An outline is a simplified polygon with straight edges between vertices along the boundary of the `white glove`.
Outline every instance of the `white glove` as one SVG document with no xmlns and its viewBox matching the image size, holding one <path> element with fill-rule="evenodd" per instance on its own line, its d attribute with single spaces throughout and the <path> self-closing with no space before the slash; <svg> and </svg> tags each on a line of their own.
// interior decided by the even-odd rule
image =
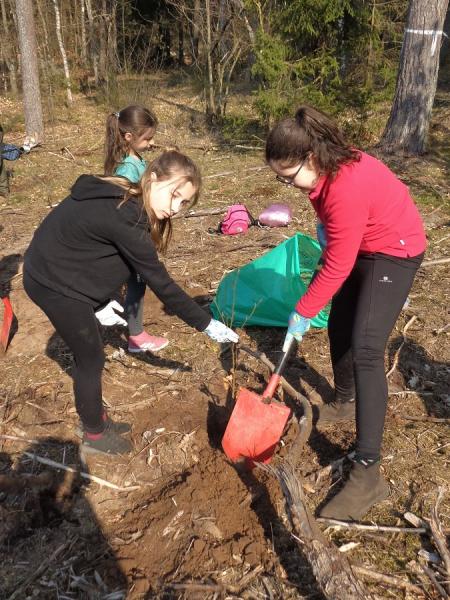
<svg viewBox="0 0 450 600">
<path fill-rule="evenodd" d="M 105 326 L 122 325 L 127 327 L 127 321 L 115 312 L 116 311 L 123 313 L 124 309 L 116 300 L 112 300 L 103 308 L 95 312 L 95 315 L 100 323 Z"/>
<path fill-rule="evenodd" d="M 238 334 L 221 322 L 217 320 L 212 319 L 209 324 L 204 331 L 210 338 L 217 342 L 221 343 L 230 342 L 236 343 L 240 340 Z"/>
</svg>

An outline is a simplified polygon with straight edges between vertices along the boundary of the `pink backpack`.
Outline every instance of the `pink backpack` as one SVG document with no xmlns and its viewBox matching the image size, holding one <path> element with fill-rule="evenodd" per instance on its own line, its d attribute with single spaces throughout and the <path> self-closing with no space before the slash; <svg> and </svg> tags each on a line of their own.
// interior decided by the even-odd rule
<svg viewBox="0 0 450 600">
<path fill-rule="evenodd" d="M 234 204 L 236 205 L 229 206 L 224 218 L 219 226 L 219 232 L 225 235 L 234 235 L 246 232 L 251 225 L 254 224 L 254 220 L 245 205 L 239 204 Z"/>
</svg>

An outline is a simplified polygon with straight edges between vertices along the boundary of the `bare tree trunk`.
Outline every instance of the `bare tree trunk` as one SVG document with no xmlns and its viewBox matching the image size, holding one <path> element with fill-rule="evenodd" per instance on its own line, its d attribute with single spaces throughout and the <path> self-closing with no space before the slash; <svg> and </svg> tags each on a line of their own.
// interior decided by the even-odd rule
<svg viewBox="0 0 450 600">
<path fill-rule="evenodd" d="M 117 4 L 116 0 L 113 0 L 111 8 L 111 13 L 109 25 L 108 30 L 108 62 L 115 72 L 118 71 L 120 62 L 118 54 L 117 37 Z"/>
<path fill-rule="evenodd" d="M 81 0 L 80 22 L 81 30 L 81 56 L 84 66 L 86 66 L 87 60 L 87 44 L 86 27 L 85 8 L 85 4 L 84 0 Z"/>
<path fill-rule="evenodd" d="M 10 88 L 13 95 L 17 95 L 18 91 L 17 80 L 17 72 L 10 34 L 5 3 L 5 0 L 1 0 L 1 6 L 3 25 L 3 33 L 6 43 L 2 42 L 2 48 L 4 59 L 8 68 Z"/>
<path fill-rule="evenodd" d="M 207 43 L 206 47 L 207 55 L 208 88 L 207 100 L 206 105 L 207 105 L 206 112 L 210 117 L 216 114 L 216 110 L 214 92 L 214 78 L 212 60 L 212 50 L 211 27 L 210 0 L 205 0 L 206 16 L 206 25 Z"/>
<path fill-rule="evenodd" d="M 95 29 L 94 14 L 91 0 L 85 0 L 85 4 L 88 17 L 89 31 L 89 46 L 90 52 L 92 59 L 92 64 L 94 72 L 94 76 L 95 84 L 98 85 L 99 81 L 99 65 L 98 46 L 97 37 Z"/>
<path fill-rule="evenodd" d="M 26 131 L 27 136 L 32 136 L 37 140 L 42 142 L 44 135 L 44 129 L 41 98 L 38 67 L 36 37 L 32 0 L 16 0 L 16 7 L 19 43 L 21 55 L 22 77 L 23 99 Z"/>
<path fill-rule="evenodd" d="M 105 81 L 107 80 L 107 38 L 106 15 L 107 13 L 106 0 L 102 0 L 101 13 L 99 17 L 98 24 L 99 54 L 99 76 L 100 80 Z"/>
<path fill-rule="evenodd" d="M 178 22 L 178 65 L 182 67 L 183 65 L 184 67 L 184 28 L 183 21 L 180 19 Z"/>
<path fill-rule="evenodd" d="M 201 17 L 201 11 L 200 0 L 194 0 L 193 18 L 192 37 L 192 61 L 193 63 L 197 62 L 199 54 L 200 27 Z"/>
<path fill-rule="evenodd" d="M 66 82 L 67 94 L 67 100 L 70 105 L 73 101 L 71 88 L 70 73 L 67 58 L 62 36 L 61 27 L 60 13 L 58 4 L 57 0 L 53 0 L 56 22 L 56 33 L 59 46 L 63 62 L 63 65 Z"/>
<path fill-rule="evenodd" d="M 379 146 L 386 152 L 404 151 L 410 154 L 422 154 L 425 150 L 426 140 L 437 83 L 440 50 L 443 34 L 442 29 L 449 0 L 410 0 L 401 54 L 395 94 L 390 116 Z"/>
</svg>

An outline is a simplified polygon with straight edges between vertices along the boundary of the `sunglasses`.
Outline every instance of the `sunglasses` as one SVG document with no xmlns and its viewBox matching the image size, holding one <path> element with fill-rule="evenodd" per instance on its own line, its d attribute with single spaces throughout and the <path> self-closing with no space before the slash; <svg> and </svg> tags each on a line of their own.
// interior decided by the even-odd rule
<svg viewBox="0 0 450 600">
<path fill-rule="evenodd" d="M 295 179 L 304 165 L 308 157 L 308 155 L 307 154 L 301 162 L 299 167 L 293 176 L 282 176 L 278 175 L 276 176 L 276 180 L 281 183 L 288 186 L 293 186 L 294 184 Z"/>
</svg>

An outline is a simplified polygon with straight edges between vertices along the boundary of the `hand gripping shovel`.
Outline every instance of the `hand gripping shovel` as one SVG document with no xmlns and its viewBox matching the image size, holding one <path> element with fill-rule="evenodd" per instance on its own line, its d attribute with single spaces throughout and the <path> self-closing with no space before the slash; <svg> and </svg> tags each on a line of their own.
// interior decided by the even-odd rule
<svg viewBox="0 0 450 600">
<path fill-rule="evenodd" d="M 0 334 L 0 345 L 3 351 L 6 352 L 10 338 L 11 328 L 12 323 L 14 315 L 11 304 L 8 297 L 4 297 L 0 300 L 2 300 L 4 307 L 3 322 Z"/>
<path fill-rule="evenodd" d="M 294 338 L 291 341 L 283 354 L 277 367 L 271 376 L 268 384 L 262 396 L 243 388 L 239 390 L 236 402 L 222 440 L 222 446 L 226 455 L 234 462 L 244 459 L 251 469 L 254 462 L 269 462 L 282 435 L 287 421 L 291 412 L 289 408 L 283 404 L 272 399 L 280 380 L 282 372 L 287 362 L 291 350 L 295 343 Z"/>
</svg>

